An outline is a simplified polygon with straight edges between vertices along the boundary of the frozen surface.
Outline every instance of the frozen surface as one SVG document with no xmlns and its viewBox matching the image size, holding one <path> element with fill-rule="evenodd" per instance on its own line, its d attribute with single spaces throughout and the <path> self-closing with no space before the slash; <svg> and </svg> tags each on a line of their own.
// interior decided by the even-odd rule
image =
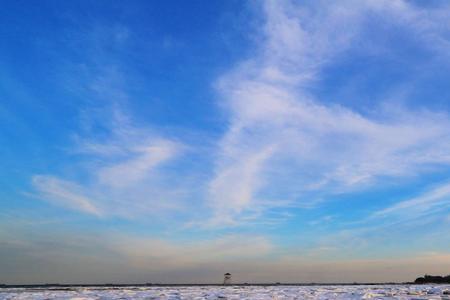
<svg viewBox="0 0 450 300">
<path fill-rule="evenodd" d="M 0 300 L 9 299 L 70 299 L 77 300 L 100 299 L 213 299 L 450 299 L 450 285 L 390 285 L 368 286 L 343 286 L 336 285 L 332 286 L 229 286 L 225 287 L 215 286 L 205 287 L 197 286 L 175 287 L 137 287 L 115 288 L 102 288 L 98 287 L 61 289 L 44 288 L 40 289 L 14 289 L 6 288 L 0 289 Z"/>
</svg>

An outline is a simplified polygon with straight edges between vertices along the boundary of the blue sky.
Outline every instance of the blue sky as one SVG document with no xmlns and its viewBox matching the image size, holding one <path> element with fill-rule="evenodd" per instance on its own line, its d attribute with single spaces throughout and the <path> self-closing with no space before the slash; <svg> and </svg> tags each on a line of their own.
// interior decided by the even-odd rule
<svg viewBox="0 0 450 300">
<path fill-rule="evenodd" d="M 0 168 L 0 270 L 0 283 L 74 282 L 220 282 L 223 272 L 231 272 L 237 282 L 310 282 L 407 281 L 425 273 L 448 274 L 450 258 L 450 92 L 448 85 L 450 66 L 450 29 L 448 23 L 450 7 L 445 1 L 395 1 L 248 1 L 129 1 L 121 3 L 81 1 L 4 2 L 0 22 Z"/>
</svg>

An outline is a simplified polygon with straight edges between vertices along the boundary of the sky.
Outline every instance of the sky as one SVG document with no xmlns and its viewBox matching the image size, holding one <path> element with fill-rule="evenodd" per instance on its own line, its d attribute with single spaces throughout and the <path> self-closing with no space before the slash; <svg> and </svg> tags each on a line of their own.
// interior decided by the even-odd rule
<svg viewBox="0 0 450 300">
<path fill-rule="evenodd" d="M 444 1 L 369 0 L 315 1 L 198 1 L 85 1 L 17 1 L 1 1 L 0 37 L 0 283 L 221 283 L 225 272 L 230 272 L 234 282 L 364 282 L 411 281 L 424 274 L 450 274 L 450 2 Z"/>
</svg>

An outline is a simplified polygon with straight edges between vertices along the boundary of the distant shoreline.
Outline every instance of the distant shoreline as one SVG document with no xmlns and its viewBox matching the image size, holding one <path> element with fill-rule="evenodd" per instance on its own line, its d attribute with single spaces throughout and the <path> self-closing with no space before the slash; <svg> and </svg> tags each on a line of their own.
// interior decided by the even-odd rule
<svg viewBox="0 0 450 300">
<path fill-rule="evenodd" d="M 102 288 L 109 288 L 111 289 L 129 287 L 173 287 L 208 286 L 333 286 L 337 285 L 341 286 L 374 285 L 422 285 L 412 282 L 405 282 L 401 283 L 389 282 L 383 283 L 239 283 L 227 285 L 215 283 L 186 284 L 162 284 L 158 283 L 152 284 L 96 284 L 48 284 L 0 284 L 0 288 L 49 288 L 57 290 L 64 290 L 74 288 L 80 288 L 84 287 L 93 288 L 97 287 Z"/>
</svg>

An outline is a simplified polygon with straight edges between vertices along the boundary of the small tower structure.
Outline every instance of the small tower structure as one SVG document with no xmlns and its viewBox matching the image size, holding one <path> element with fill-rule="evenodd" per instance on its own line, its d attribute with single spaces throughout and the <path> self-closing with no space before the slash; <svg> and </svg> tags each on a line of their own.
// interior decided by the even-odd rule
<svg viewBox="0 0 450 300">
<path fill-rule="evenodd" d="M 224 276 L 224 280 L 223 284 L 226 285 L 232 284 L 231 283 L 231 274 L 229 273 L 225 273 Z"/>
</svg>

